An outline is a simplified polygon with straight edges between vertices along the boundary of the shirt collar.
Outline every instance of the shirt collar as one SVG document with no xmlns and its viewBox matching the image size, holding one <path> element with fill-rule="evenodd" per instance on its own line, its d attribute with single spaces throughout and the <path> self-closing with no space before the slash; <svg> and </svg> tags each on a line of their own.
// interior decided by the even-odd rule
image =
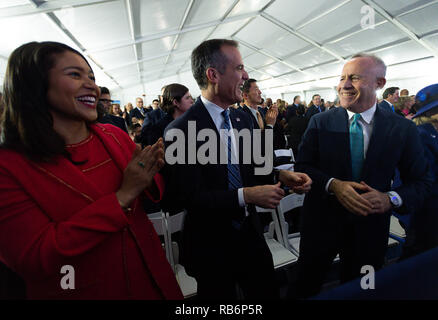
<svg viewBox="0 0 438 320">
<path fill-rule="evenodd" d="M 215 104 L 211 102 L 201 95 L 201 100 L 209 113 L 212 117 L 214 119 L 218 119 L 216 118 L 222 117 L 221 114 L 224 110 L 224 109 Z"/>
<path fill-rule="evenodd" d="M 256 118 L 257 116 L 257 111 L 259 110 L 254 109 L 251 107 L 245 104 L 245 105 L 252 113 Z"/>
<path fill-rule="evenodd" d="M 388 101 L 389 100 L 383 99 L 391 106 L 393 106 L 393 104 Z"/>
<path fill-rule="evenodd" d="M 372 107 L 361 113 L 360 114 L 362 119 L 368 124 L 370 124 L 373 119 L 376 109 L 376 102 Z M 356 113 L 349 111 L 347 108 L 348 118 L 351 119 L 355 114 Z"/>
</svg>

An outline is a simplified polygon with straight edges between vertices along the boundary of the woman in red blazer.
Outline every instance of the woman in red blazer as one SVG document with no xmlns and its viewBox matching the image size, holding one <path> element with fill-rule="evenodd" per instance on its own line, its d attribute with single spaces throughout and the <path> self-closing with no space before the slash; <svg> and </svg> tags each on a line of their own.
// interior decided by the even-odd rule
<svg viewBox="0 0 438 320">
<path fill-rule="evenodd" d="M 165 164 L 162 140 L 140 151 L 126 133 L 111 125 L 96 124 L 96 106 L 100 94 L 91 67 L 80 53 L 65 45 L 53 42 L 32 42 L 17 48 L 10 56 L 4 82 L 4 98 L 6 107 L 2 123 L 2 142 L 0 150 L 0 260 L 24 279 L 28 298 L 37 299 L 182 299 L 182 294 L 153 227 L 142 207 L 139 197 L 145 195 L 157 202 L 161 199 L 165 183 L 157 172 Z"/>
</svg>

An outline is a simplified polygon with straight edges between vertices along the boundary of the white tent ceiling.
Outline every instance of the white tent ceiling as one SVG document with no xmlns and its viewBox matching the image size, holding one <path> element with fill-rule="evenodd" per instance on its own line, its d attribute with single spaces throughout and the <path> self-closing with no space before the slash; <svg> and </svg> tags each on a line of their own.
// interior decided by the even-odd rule
<svg viewBox="0 0 438 320">
<path fill-rule="evenodd" d="M 244 62 L 250 76 L 259 80 L 259 86 L 266 92 L 278 93 L 297 92 L 319 88 L 334 88 L 344 60 L 360 51 L 373 52 L 382 58 L 389 65 L 387 78 L 395 80 L 416 77 L 435 76 L 438 72 L 438 0 L 150 0 L 0 0 L 0 7 L 0 79 L 4 76 L 7 57 L 18 46 L 26 42 L 47 40 L 63 42 L 82 51 L 92 64 L 99 85 L 106 85 L 115 92 L 126 92 L 135 90 L 137 94 L 153 91 L 177 77 L 182 83 L 189 82 L 192 93 L 199 92 L 191 78 L 190 55 L 192 49 L 204 40 L 212 38 L 231 38 L 239 41 Z M 368 8 L 374 8 L 374 25 L 365 28 L 361 23 L 369 13 Z"/>
</svg>

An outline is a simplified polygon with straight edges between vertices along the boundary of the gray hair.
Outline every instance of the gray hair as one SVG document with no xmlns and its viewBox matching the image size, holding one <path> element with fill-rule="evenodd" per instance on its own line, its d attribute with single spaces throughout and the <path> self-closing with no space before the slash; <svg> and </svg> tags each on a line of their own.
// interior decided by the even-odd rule
<svg viewBox="0 0 438 320">
<path fill-rule="evenodd" d="M 360 53 L 354 54 L 351 59 L 358 58 L 371 58 L 376 66 L 377 67 L 382 70 L 383 74 L 380 76 L 385 77 L 386 75 L 386 71 L 387 67 L 383 60 L 375 55 L 373 54 L 371 54 L 362 52 Z"/>
</svg>

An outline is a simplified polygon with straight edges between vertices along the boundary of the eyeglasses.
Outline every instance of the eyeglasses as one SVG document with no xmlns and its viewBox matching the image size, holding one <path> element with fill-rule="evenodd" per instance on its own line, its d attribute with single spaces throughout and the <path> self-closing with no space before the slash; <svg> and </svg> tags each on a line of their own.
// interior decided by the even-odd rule
<svg viewBox="0 0 438 320">
<path fill-rule="evenodd" d="M 105 103 L 112 103 L 113 101 L 114 100 L 104 99 L 99 99 L 100 102 Z"/>
</svg>

